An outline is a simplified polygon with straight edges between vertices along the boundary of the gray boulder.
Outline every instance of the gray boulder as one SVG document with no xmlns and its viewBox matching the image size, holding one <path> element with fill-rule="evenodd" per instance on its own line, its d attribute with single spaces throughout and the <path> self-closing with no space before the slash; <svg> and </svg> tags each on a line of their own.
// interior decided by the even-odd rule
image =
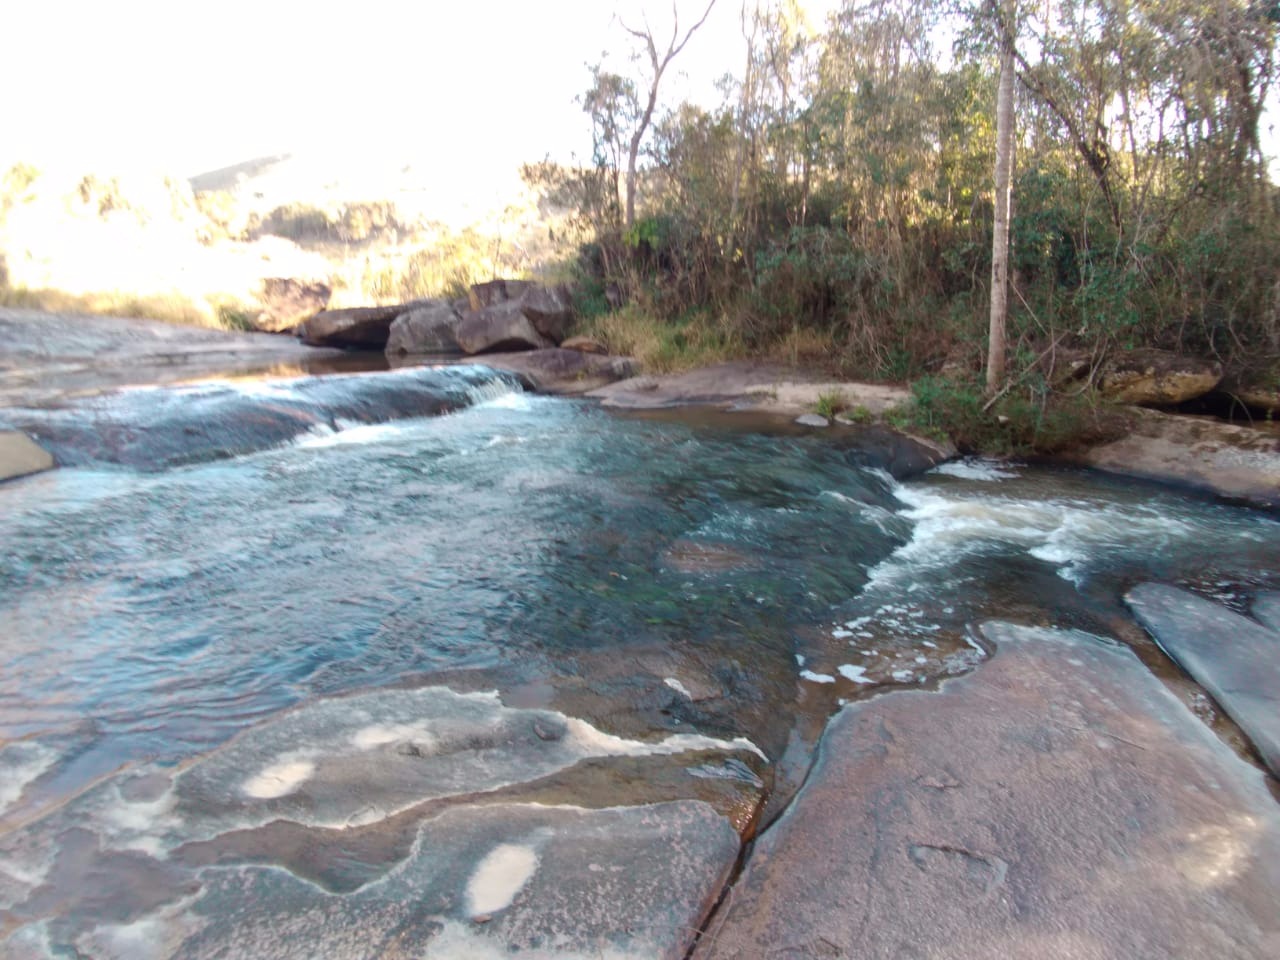
<svg viewBox="0 0 1280 960">
<path fill-rule="evenodd" d="M 567 335 L 572 316 L 572 310 L 568 290 L 563 286 L 548 287 L 537 285 L 530 285 L 519 298 L 522 311 L 540 334 L 560 344 Z"/>
<path fill-rule="evenodd" d="M 1115 402 L 1139 405 L 1174 405 L 1200 397 L 1216 388 L 1223 376 L 1222 366 L 1216 362 L 1187 357 L 1157 349 L 1140 349 L 1123 354 L 1108 363 L 1101 381 L 1102 394 Z"/>
<path fill-rule="evenodd" d="M 466 314 L 457 327 L 457 341 L 465 353 L 472 354 L 491 352 L 528 350 L 555 347 L 554 342 L 542 335 L 524 314 L 519 301 L 505 301 Z"/>
<path fill-rule="evenodd" d="M 52 469 L 55 464 L 52 455 L 42 448 L 23 433 L 15 431 L 0 431 L 0 481 L 27 475 Z"/>
<path fill-rule="evenodd" d="M 427 302 L 397 317 L 391 325 L 385 353 L 396 355 L 459 354 L 463 352 L 456 335 L 461 318 L 452 305 L 445 300 Z"/>
</svg>

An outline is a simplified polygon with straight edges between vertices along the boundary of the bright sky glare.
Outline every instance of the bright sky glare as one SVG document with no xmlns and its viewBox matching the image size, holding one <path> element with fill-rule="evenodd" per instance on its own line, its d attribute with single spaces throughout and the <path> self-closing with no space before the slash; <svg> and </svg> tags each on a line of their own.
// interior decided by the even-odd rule
<svg viewBox="0 0 1280 960">
<path fill-rule="evenodd" d="M 197 6 L 165 0 L 42 0 L 12 4 L 5 14 L 6 52 L 0 60 L 0 85 L 6 103 L 1 159 L 22 158 L 92 168 L 159 169 L 189 175 L 275 152 L 325 153 L 341 165 L 387 154 L 444 170 L 486 171 L 549 155 L 564 158 L 589 150 L 588 131 L 576 99 L 590 80 L 586 65 L 606 56 L 622 70 L 631 43 L 614 16 L 636 23 L 647 9 L 656 25 L 669 21 L 669 4 L 636 0 L 465 0 L 461 2 L 373 0 L 358 3 L 228 0 Z M 677 61 L 667 90 L 709 99 L 715 78 L 741 64 L 740 0 L 719 0 L 710 20 Z M 679 0 L 682 23 L 695 22 L 705 0 Z"/>
</svg>

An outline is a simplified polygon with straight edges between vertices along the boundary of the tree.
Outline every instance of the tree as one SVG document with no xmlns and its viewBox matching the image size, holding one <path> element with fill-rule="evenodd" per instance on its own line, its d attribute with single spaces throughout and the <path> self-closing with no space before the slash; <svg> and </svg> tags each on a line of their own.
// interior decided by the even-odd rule
<svg viewBox="0 0 1280 960">
<path fill-rule="evenodd" d="M 995 174 L 995 205 L 992 246 L 992 271 L 986 385 L 988 394 L 995 395 L 1005 379 L 1005 333 L 1008 304 L 1009 227 L 1014 139 L 1014 28 L 1015 0 L 1005 0 L 1002 11 L 998 17 L 1000 62 L 996 115 L 997 121 Z"/>
<path fill-rule="evenodd" d="M 680 37 L 678 10 L 673 0 L 672 11 L 672 33 L 664 53 L 659 53 L 652 30 L 646 19 L 642 29 L 632 28 L 623 23 L 623 27 L 644 44 L 651 71 L 647 100 L 634 129 L 629 144 L 626 178 L 625 225 L 629 228 L 634 222 L 636 183 L 636 170 L 640 146 L 653 117 L 662 76 L 672 60 L 683 50 L 694 33 L 705 23 L 717 0 L 710 0 L 700 19 Z"/>
</svg>

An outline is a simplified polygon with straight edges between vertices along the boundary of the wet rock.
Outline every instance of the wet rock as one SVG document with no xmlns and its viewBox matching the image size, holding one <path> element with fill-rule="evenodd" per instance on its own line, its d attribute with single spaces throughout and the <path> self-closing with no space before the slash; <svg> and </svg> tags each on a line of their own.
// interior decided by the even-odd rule
<svg viewBox="0 0 1280 960">
<path fill-rule="evenodd" d="M 694 953 L 695 958 L 785 957 L 1112 958 L 1181 956 L 1272 957 L 1280 938 L 1280 815 L 1258 772 L 1239 759 L 1177 701 L 1129 651 L 1074 633 L 990 623 L 983 631 L 999 648 L 992 660 L 972 674 L 946 682 L 938 692 L 900 692 L 851 705 L 832 720 L 823 740 L 820 758 L 791 809 L 758 840 L 747 868 Z"/>
<path fill-rule="evenodd" d="M 809 413 L 797 417 L 795 421 L 798 425 L 820 428 L 824 428 L 830 426 L 830 421 L 825 417 L 817 414 Z"/>
<path fill-rule="evenodd" d="M 311 345 L 376 350 L 384 350 L 388 343 L 391 326 L 394 320 L 420 304 L 415 303 L 386 306 L 354 308 L 322 311 L 304 322 L 299 329 L 302 341 Z"/>
<path fill-rule="evenodd" d="M 489 385 L 502 375 L 477 366 L 453 366 L 435 369 L 413 368 L 390 373 L 277 380 L 266 394 L 221 383 L 151 391 L 126 391 L 78 400 L 49 408 L 9 408 L 0 413 L 0 421 L 26 432 L 50 450 L 60 464 L 74 466 L 113 463 L 150 470 L 241 455 L 281 445 L 312 431 L 333 431 L 340 422 L 377 423 L 409 417 L 431 416 L 466 407 L 473 402 L 472 391 Z"/>
<path fill-rule="evenodd" d="M 1114 402 L 1141 405 L 1175 405 L 1202 396 L 1215 388 L 1222 379 L 1222 366 L 1215 361 L 1205 361 L 1155 349 L 1140 349 L 1125 353 L 1111 360 L 1104 371 L 1100 384 L 1103 395 Z"/>
<path fill-rule="evenodd" d="M 1184 484 L 1210 492 L 1264 506 L 1280 506 L 1280 434 L 1273 429 L 1260 429 L 1228 424 L 1212 419 L 1179 416 L 1134 408 L 1130 412 L 1127 434 L 1119 439 L 1071 455 L 1071 459 L 1086 466 L 1147 479 Z"/>
<path fill-rule="evenodd" d="M 485 365 L 518 373 L 528 378 L 537 391 L 552 394 L 580 394 L 633 375 L 637 366 L 631 358 L 603 356 L 560 348 L 547 348 L 512 354 L 487 354 L 484 358 Z"/>
<path fill-rule="evenodd" d="M 55 465 L 53 456 L 24 434 L 16 431 L 0 431 L 0 482 L 19 477 L 52 469 Z"/>
<path fill-rule="evenodd" d="M 1260 594 L 1255 601 L 1252 610 L 1253 615 L 1265 626 L 1274 631 L 1280 632 L 1280 592 L 1268 591 Z"/>
<path fill-rule="evenodd" d="M 562 349 L 575 350 L 586 353 L 604 355 L 608 355 L 608 348 L 602 343 L 587 336 L 574 336 L 563 340 L 560 345 Z"/>
<path fill-rule="evenodd" d="M 333 292 L 328 284 L 317 282 L 305 282 L 290 278 L 269 278 L 264 280 L 259 298 L 264 307 L 252 321 L 257 330 L 275 333 L 288 332 L 326 308 Z"/>
<path fill-rule="evenodd" d="M 739 838 L 727 820 L 699 801 L 681 801 L 650 806 L 601 810 L 511 804 L 453 810 L 423 824 L 409 859 L 384 879 L 343 896 L 334 896 L 284 871 L 251 867 L 207 870 L 205 888 L 194 906 L 195 917 L 207 918 L 194 933 L 192 919 L 159 916 L 150 922 L 158 942 L 182 940 L 173 954 L 189 958 L 237 956 L 256 957 L 295 956 L 356 957 L 429 956 L 443 960 L 517 955 L 530 958 L 644 957 L 677 960 L 684 956 L 736 859 Z M 104 927 L 81 939 L 83 945 L 110 943 L 119 929 Z"/>
<path fill-rule="evenodd" d="M 1164 651 L 1203 686 L 1247 735 L 1271 770 L 1280 776 L 1280 634 L 1226 608 L 1188 592 L 1166 585 L 1147 583 L 1131 589 L 1125 600 Z"/>
<path fill-rule="evenodd" d="M 455 334 L 461 318 L 448 301 L 439 300 L 427 302 L 397 317 L 391 324 L 385 353 L 401 355 L 420 355 L 459 354 L 463 352 Z"/>
<path fill-rule="evenodd" d="M 554 348 L 554 342 L 540 333 L 525 315 L 519 301 L 504 301 L 464 315 L 457 328 L 456 338 L 463 351 L 469 354 Z"/>
</svg>

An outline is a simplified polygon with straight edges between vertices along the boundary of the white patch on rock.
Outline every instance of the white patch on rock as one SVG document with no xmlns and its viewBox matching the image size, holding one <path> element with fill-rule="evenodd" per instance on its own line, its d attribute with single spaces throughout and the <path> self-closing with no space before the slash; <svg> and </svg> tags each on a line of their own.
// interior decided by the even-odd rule
<svg viewBox="0 0 1280 960">
<path fill-rule="evenodd" d="M 368 750 L 394 743 L 411 742 L 422 752 L 428 752 L 435 743 L 435 738 L 421 726 L 408 724 L 375 724 L 357 730 L 351 737 L 351 742 L 357 749 Z"/>
<path fill-rule="evenodd" d="M 467 885 L 468 912 L 473 916 L 491 914 L 507 908 L 537 870 L 539 859 L 536 851 L 526 845 L 502 844 L 493 849 L 476 867 Z"/>
<path fill-rule="evenodd" d="M 285 796 L 295 791 L 315 773 L 315 763 L 303 756 L 296 755 L 291 757 L 283 757 L 243 782 L 241 789 L 244 794 L 254 799 L 272 799 Z"/>
<path fill-rule="evenodd" d="M 694 700 L 688 689 L 677 679 L 669 677 L 664 679 L 664 684 L 689 700 Z"/>
<path fill-rule="evenodd" d="M 875 681 L 866 676 L 866 668 L 862 666 L 850 664 L 839 665 L 837 670 L 840 675 L 853 682 L 861 684 L 873 684 Z"/>
<path fill-rule="evenodd" d="M 835 682 L 835 678 L 831 675 L 818 673 L 805 669 L 800 672 L 801 678 L 814 683 L 825 684 L 830 684 Z"/>
</svg>

